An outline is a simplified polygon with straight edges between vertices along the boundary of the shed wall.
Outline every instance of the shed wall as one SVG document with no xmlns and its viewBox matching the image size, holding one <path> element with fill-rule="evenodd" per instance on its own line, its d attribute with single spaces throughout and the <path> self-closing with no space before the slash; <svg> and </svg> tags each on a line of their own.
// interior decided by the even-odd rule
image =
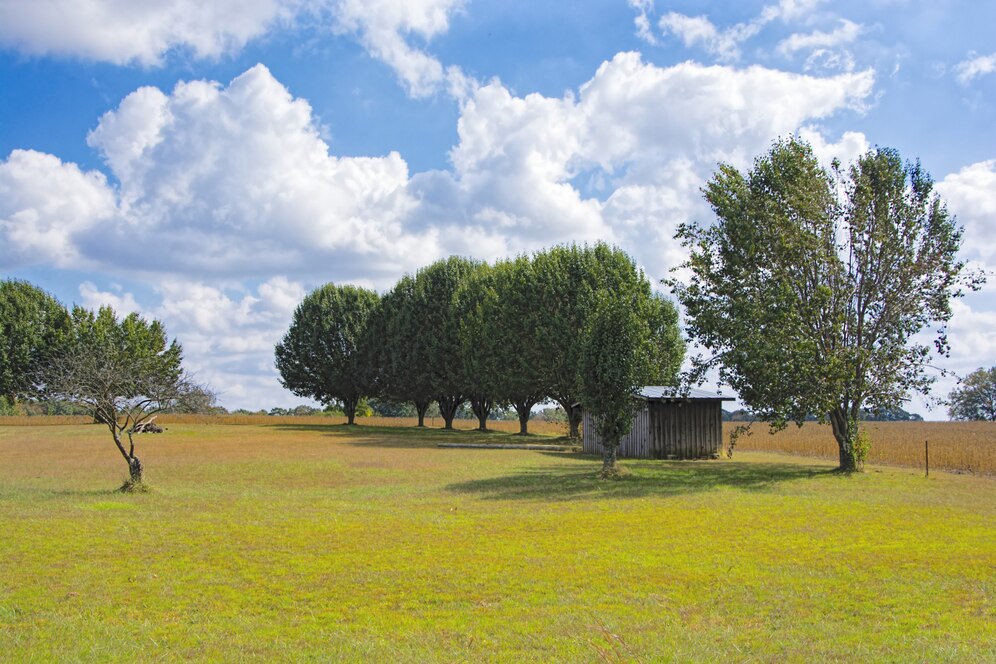
<svg viewBox="0 0 996 664">
<path fill-rule="evenodd" d="M 621 458 L 693 459 L 717 457 L 722 448 L 722 401 L 716 400 L 666 401 L 650 401 L 636 413 L 631 433 L 622 438 L 617 454 Z M 590 414 L 585 409 L 582 419 L 582 447 L 585 453 L 601 455 L 603 450 Z"/>
</svg>

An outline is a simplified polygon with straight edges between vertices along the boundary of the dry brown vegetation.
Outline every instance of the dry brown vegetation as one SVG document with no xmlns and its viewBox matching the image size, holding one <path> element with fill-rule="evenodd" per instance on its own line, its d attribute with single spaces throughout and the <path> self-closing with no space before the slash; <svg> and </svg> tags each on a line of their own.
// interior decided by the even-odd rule
<svg viewBox="0 0 996 664">
<path fill-rule="evenodd" d="M 928 444 L 931 469 L 972 472 L 982 474 L 996 474 L 996 422 L 870 422 L 863 425 L 870 436 L 872 444 L 867 461 L 871 464 L 896 465 L 923 469 L 925 465 L 925 440 Z M 754 423 L 750 435 L 741 436 L 736 442 L 735 451 L 767 451 L 830 459 L 838 458 L 838 449 L 829 425 L 806 423 L 800 428 L 793 425 L 772 435 L 764 423 Z M 724 435 L 727 446 L 736 423 L 724 423 Z"/>
</svg>

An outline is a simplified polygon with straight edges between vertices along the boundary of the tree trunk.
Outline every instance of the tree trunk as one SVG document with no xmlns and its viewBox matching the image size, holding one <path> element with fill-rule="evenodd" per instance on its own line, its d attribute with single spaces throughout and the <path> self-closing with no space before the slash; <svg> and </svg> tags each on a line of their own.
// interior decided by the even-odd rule
<svg viewBox="0 0 996 664">
<path fill-rule="evenodd" d="M 513 404 L 518 416 L 520 428 L 519 435 L 528 435 L 528 423 L 531 412 L 532 403 L 526 402 L 519 402 Z"/>
<path fill-rule="evenodd" d="M 347 420 L 347 425 L 355 425 L 355 418 L 358 402 L 358 398 L 343 399 L 343 407 Z"/>
<path fill-rule="evenodd" d="M 571 399 L 558 400 L 558 402 L 564 410 L 568 418 L 569 432 L 570 439 L 576 439 L 580 438 L 580 427 L 582 411 L 581 407 L 573 404 Z"/>
<path fill-rule="evenodd" d="M 833 433 L 839 448 L 839 465 L 838 470 L 845 472 L 853 472 L 857 470 L 857 463 L 854 450 L 854 444 L 857 433 L 857 423 L 848 418 L 845 408 L 836 408 L 829 415 Z"/>
<path fill-rule="evenodd" d="M 603 442 L 603 465 L 601 473 L 604 476 L 609 476 L 614 475 L 617 471 L 616 464 L 618 443 L 618 439 L 613 445 L 609 445 Z"/>
<path fill-rule="evenodd" d="M 129 471 L 129 482 L 134 485 L 143 483 L 143 466 L 140 460 L 135 456 L 128 459 Z"/>
<path fill-rule="evenodd" d="M 493 402 L 485 397 L 471 398 L 471 407 L 479 422 L 478 430 L 482 431 L 487 431 L 487 420 L 490 414 L 492 408 Z"/>
<path fill-rule="evenodd" d="M 455 396 L 444 396 L 437 399 L 439 406 L 441 415 L 444 420 L 444 429 L 453 430 L 453 423 L 456 413 L 460 406 L 464 401 L 463 397 Z"/>
<path fill-rule="evenodd" d="M 421 428 L 425 427 L 424 421 L 426 412 L 432 401 L 427 400 L 415 400 L 414 403 L 417 412 L 418 422 L 417 427 Z"/>
</svg>

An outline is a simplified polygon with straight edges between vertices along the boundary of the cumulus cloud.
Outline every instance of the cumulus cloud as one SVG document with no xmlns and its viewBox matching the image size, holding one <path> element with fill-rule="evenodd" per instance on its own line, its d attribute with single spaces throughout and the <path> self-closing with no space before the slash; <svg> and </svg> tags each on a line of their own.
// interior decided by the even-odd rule
<svg viewBox="0 0 996 664">
<path fill-rule="evenodd" d="M 963 85 L 967 85 L 977 77 L 992 73 L 996 70 L 996 53 L 987 55 L 971 57 L 955 66 L 957 80 Z"/>
<path fill-rule="evenodd" d="M 949 211 L 957 216 L 959 222 L 965 227 L 965 248 L 970 254 L 984 259 L 993 267 L 992 263 L 996 255 L 996 159 L 970 164 L 955 173 L 945 176 L 936 186 L 939 193 L 947 202 Z"/>
<path fill-rule="evenodd" d="M 744 167 L 776 137 L 847 108 L 860 110 L 874 85 L 871 71 L 822 79 L 754 67 L 743 69 L 687 63 L 665 68 L 646 63 L 636 53 L 622 53 L 605 63 L 579 91 L 556 99 L 535 94 L 517 97 L 497 81 L 481 87 L 466 103 L 458 125 L 459 143 L 451 152 L 452 171 L 416 174 L 409 189 L 422 202 L 412 218 L 413 225 L 432 222 L 447 248 L 453 237 L 464 237 L 498 255 L 531 250 L 560 241 L 606 239 L 629 249 L 654 275 L 663 276 L 683 258 L 672 239 L 677 223 L 708 217 L 698 189 L 721 161 Z M 850 135 L 841 141 L 847 146 L 855 141 Z M 834 146 L 842 154 L 853 147 Z"/>
<path fill-rule="evenodd" d="M 340 32 L 355 34 L 371 55 L 393 68 L 410 94 L 418 98 L 436 92 L 452 78 L 456 89 L 460 89 L 462 73 L 458 68 L 445 69 L 438 60 L 410 43 L 411 36 L 426 42 L 448 30 L 451 16 L 462 8 L 464 0 L 336 0 L 334 13 L 336 26 Z"/>
<path fill-rule="evenodd" d="M 102 173 L 95 171 L 84 172 L 75 164 L 64 163 L 57 157 L 30 150 L 14 150 L 5 161 L 0 162 L 0 266 L 9 269 L 19 266 L 45 262 L 60 268 L 78 266 L 83 259 L 76 237 L 116 215 L 115 197 Z"/>
<path fill-rule="evenodd" d="M 103 157 L 117 184 L 113 187 L 100 172 L 86 173 L 49 155 L 16 150 L 0 167 L 0 236 L 5 240 L 0 258 L 5 266 L 45 260 L 64 267 L 74 263 L 115 266 L 140 253 L 142 260 L 127 268 L 148 273 L 170 272 L 239 277 L 278 272 L 297 263 L 299 272 L 362 263 L 370 276 L 411 266 L 402 221 L 416 203 L 407 192 L 408 168 L 397 152 L 379 157 L 335 157 L 321 138 L 307 101 L 296 99 L 260 64 L 232 81 L 228 87 L 202 81 L 179 83 L 170 95 L 153 88 L 141 88 L 124 99 L 118 108 L 105 114 L 87 140 Z M 422 245 L 423 256 L 435 254 L 432 245 Z"/>
<path fill-rule="evenodd" d="M 147 2 L 137 3 L 132 0 L 97 0 L 85 2 L 61 2 L 57 0 L 5 0 L 0 3 L 0 45 L 15 48 L 30 54 L 75 56 L 119 64 L 137 63 L 148 66 L 161 64 L 166 54 L 173 49 L 188 49 L 197 57 L 215 58 L 239 49 L 277 23 L 288 22 L 309 4 L 304 0 L 263 0 L 247 3 L 236 0 L 214 0 L 207 2 L 180 0 L 164 3 Z"/>
</svg>

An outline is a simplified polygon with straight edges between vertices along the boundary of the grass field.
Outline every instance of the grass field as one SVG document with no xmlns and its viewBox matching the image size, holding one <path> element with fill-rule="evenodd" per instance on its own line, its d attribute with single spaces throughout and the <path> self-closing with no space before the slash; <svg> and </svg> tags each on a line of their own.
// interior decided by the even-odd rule
<svg viewBox="0 0 996 664">
<path fill-rule="evenodd" d="M 264 425 L 171 424 L 167 433 L 140 441 L 152 493 L 130 496 L 113 492 L 127 472 L 105 431 L 96 426 L 0 427 L 0 661 L 174 661 L 181 660 L 430 661 L 996 661 L 996 479 L 877 466 L 860 475 L 840 476 L 824 461 L 740 450 L 732 461 L 685 462 L 625 461 L 628 475 L 617 481 L 596 480 L 597 459 L 573 454 L 436 448 L 438 441 L 516 440 L 504 435 L 288 423 Z"/>
</svg>

